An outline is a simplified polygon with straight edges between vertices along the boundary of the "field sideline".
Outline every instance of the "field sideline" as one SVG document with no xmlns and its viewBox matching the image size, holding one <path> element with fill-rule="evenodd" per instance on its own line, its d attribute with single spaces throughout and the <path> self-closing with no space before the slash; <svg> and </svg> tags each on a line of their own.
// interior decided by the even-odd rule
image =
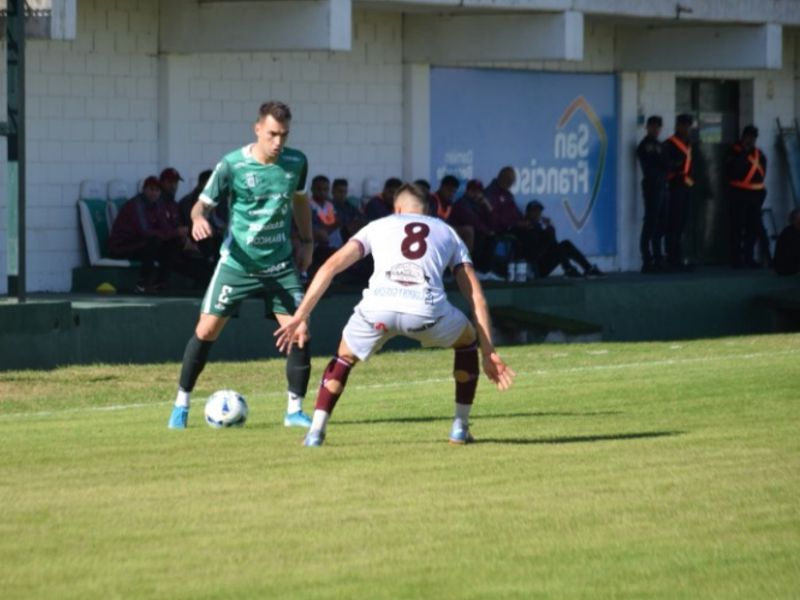
<svg viewBox="0 0 800 600">
<path fill-rule="evenodd" d="M 797 598 L 800 579 L 800 334 L 659 343 L 525 346 L 501 349 L 501 354 L 520 374 L 513 389 L 501 395 L 482 379 L 472 422 L 476 445 L 452 448 L 446 441 L 452 410 L 452 353 L 443 351 L 386 352 L 354 370 L 322 449 L 301 448 L 302 432 L 280 424 L 285 404 L 282 361 L 219 363 L 210 362 L 199 383 L 187 432 L 166 430 L 179 365 L 108 365 L 0 373 L 0 595 L 4 600 L 39 598 L 319 598 Z M 250 420 L 242 430 L 213 431 L 202 423 L 202 401 L 212 390 L 236 388 L 250 403 Z M 327 359 L 314 358 L 312 389 Z"/>
</svg>

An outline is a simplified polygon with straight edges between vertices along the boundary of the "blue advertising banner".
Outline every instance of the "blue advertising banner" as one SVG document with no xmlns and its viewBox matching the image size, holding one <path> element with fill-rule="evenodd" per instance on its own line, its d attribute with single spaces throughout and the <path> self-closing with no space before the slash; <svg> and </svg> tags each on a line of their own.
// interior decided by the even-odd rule
<svg viewBox="0 0 800 600">
<path fill-rule="evenodd" d="M 504 165 L 515 167 L 517 179 L 513 192 L 522 211 L 533 198 L 541 201 L 560 238 L 570 238 L 588 255 L 616 255 L 616 77 L 611 74 L 576 74 L 465 68 L 435 68 L 431 68 L 431 103 L 431 175 L 435 183 L 446 174 L 453 174 L 463 181 L 477 177 L 487 185 Z"/>
</svg>

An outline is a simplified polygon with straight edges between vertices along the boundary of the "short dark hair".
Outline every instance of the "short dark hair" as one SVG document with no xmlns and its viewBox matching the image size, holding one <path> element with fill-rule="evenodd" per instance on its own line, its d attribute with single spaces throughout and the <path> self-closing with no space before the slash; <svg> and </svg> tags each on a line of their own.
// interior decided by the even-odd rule
<svg viewBox="0 0 800 600">
<path fill-rule="evenodd" d="M 384 186 L 384 190 L 391 188 L 396 188 L 402 186 L 403 184 L 402 180 L 398 178 L 394 177 L 390 177 L 385 181 Z"/>
<path fill-rule="evenodd" d="M 395 201 L 403 192 L 409 194 L 415 198 L 425 210 L 427 213 L 428 207 L 428 196 L 423 189 L 422 189 L 417 185 L 413 183 L 407 183 L 403 184 L 402 181 L 400 186 L 395 193 L 394 197 Z"/>
<path fill-rule="evenodd" d="M 676 125 L 685 125 L 690 126 L 694 123 L 694 118 L 691 114 L 685 113 L 681 113 L 676 118 Z"/>
<path fill-rule="evenodd" d="M 280 123 L 286 123 L 292 119 L 291 111 L 288 105 L 279 101 L 267 101 L 260 106 L 259 111 L 258 121 L 264 120 L 267 116 L 271 116 Z"/>
<path fill-rule="evenodd" d="M 349 181 L 345 178 L 335 178 L 332 183 L 332 187 L 345 186 L 349 186 Z"/>
<path fill-rule="evenodd" d="M 455 176 L 451 175 L 447 175 L 441 179 L 440 183 L 440 187 L 453 187 L 457 188 L 460 187 L 460 182 Z"/>
<path fill-rule="evenodd" d="M 429 181 L 421 178 L 416 180 L 413 183 L 419 187 L 424 189 L 426 190 L 430 190 L 431 186 Z"/>
<path fill-rule="evenodd" d="M 749 124 L 743 128 L 741 137 L 743 138 L 749 136 L 758 137 L 759 132 L 758 128 L 751 124 Z"/>
<path fill-rule="evenodd" d="M 646 123 L 647 127 L 652 125 L 661 127 L 663 124 L 663 120 L 661 116 L 659 115 L 652 115 L 647 119 Z"/>
<path fill-rule="evenodd" d="M 510 166 L 505 166 L 500 169 L 498 173 L 498 177 L 499 177 L 506 173 L 515 173 L 515 168 L 509 165 Z"/>
<path fill-rule="evenodd" d="M 322 174 L 321 174 L 314 176 L 311 182 L 312 186 L 313 185 L 319 182 L 324 182 L 328 183 L 330 181 L 328 177 Z"/>
</svg>

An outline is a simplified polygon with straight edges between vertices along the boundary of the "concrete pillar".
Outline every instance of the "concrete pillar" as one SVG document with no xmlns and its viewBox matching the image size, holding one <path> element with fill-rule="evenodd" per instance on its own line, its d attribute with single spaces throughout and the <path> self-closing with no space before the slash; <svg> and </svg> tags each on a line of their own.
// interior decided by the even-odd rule
<svg viewBox="0 0 800 600">
<path fill-rule="evenodd" d="M 407 180 L 413 180 L 419 178 L 431 178 L 430 167 L 430 66 L 426 64 L 406 64 L 403 68 L 403 177 Z"/>
<path fill-rule="evenodd" d="M 614 267 L 620 271 L 637 270 L 641 265 L 638 245 L 643 213 L 642 201 L 638 190 L 635 151 L 638 140 L 637 118 L 638 90 L 638 78 L 636 73 L 627 72 L 618 74 L 617 114 L 618 118 L 617 202 L 617 255 Z"/>
</svg>

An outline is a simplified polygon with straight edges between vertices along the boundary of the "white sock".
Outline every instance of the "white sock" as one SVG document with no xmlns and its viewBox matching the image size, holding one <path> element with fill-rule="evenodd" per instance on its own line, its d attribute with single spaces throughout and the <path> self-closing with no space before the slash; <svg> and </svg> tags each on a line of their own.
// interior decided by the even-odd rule
<svg viewBox="0 0 800 600">
<path fill-rule="evenodd" d="M 182 407 L 189 408 L 190 404 L 190 393 L 179 389 L 177 395 L 175 402 L 175 407 Z"/>
<path fill-rule="evenodd" d="M 319 409 L 316 409 L 314 412 L 312 422 L 310 429 L 312 430 L 324 432 L 326 428 L 327 423 L 330 417 L 330 413 Z"/>
<path fill-rule="evenodd" d="M 291 414 L 302 410 L 302 403 L 304 398 L 295 394 L 291 392 L 288 392 L 287 413 Z"/>
<path fill-rule="evenodd" d="M 472 408 L 472 404 L 467 404 L 455 403 L 455 418 L 461 421 L 464 426 L 468 426 L 470 412 Z"/>
</svg>

